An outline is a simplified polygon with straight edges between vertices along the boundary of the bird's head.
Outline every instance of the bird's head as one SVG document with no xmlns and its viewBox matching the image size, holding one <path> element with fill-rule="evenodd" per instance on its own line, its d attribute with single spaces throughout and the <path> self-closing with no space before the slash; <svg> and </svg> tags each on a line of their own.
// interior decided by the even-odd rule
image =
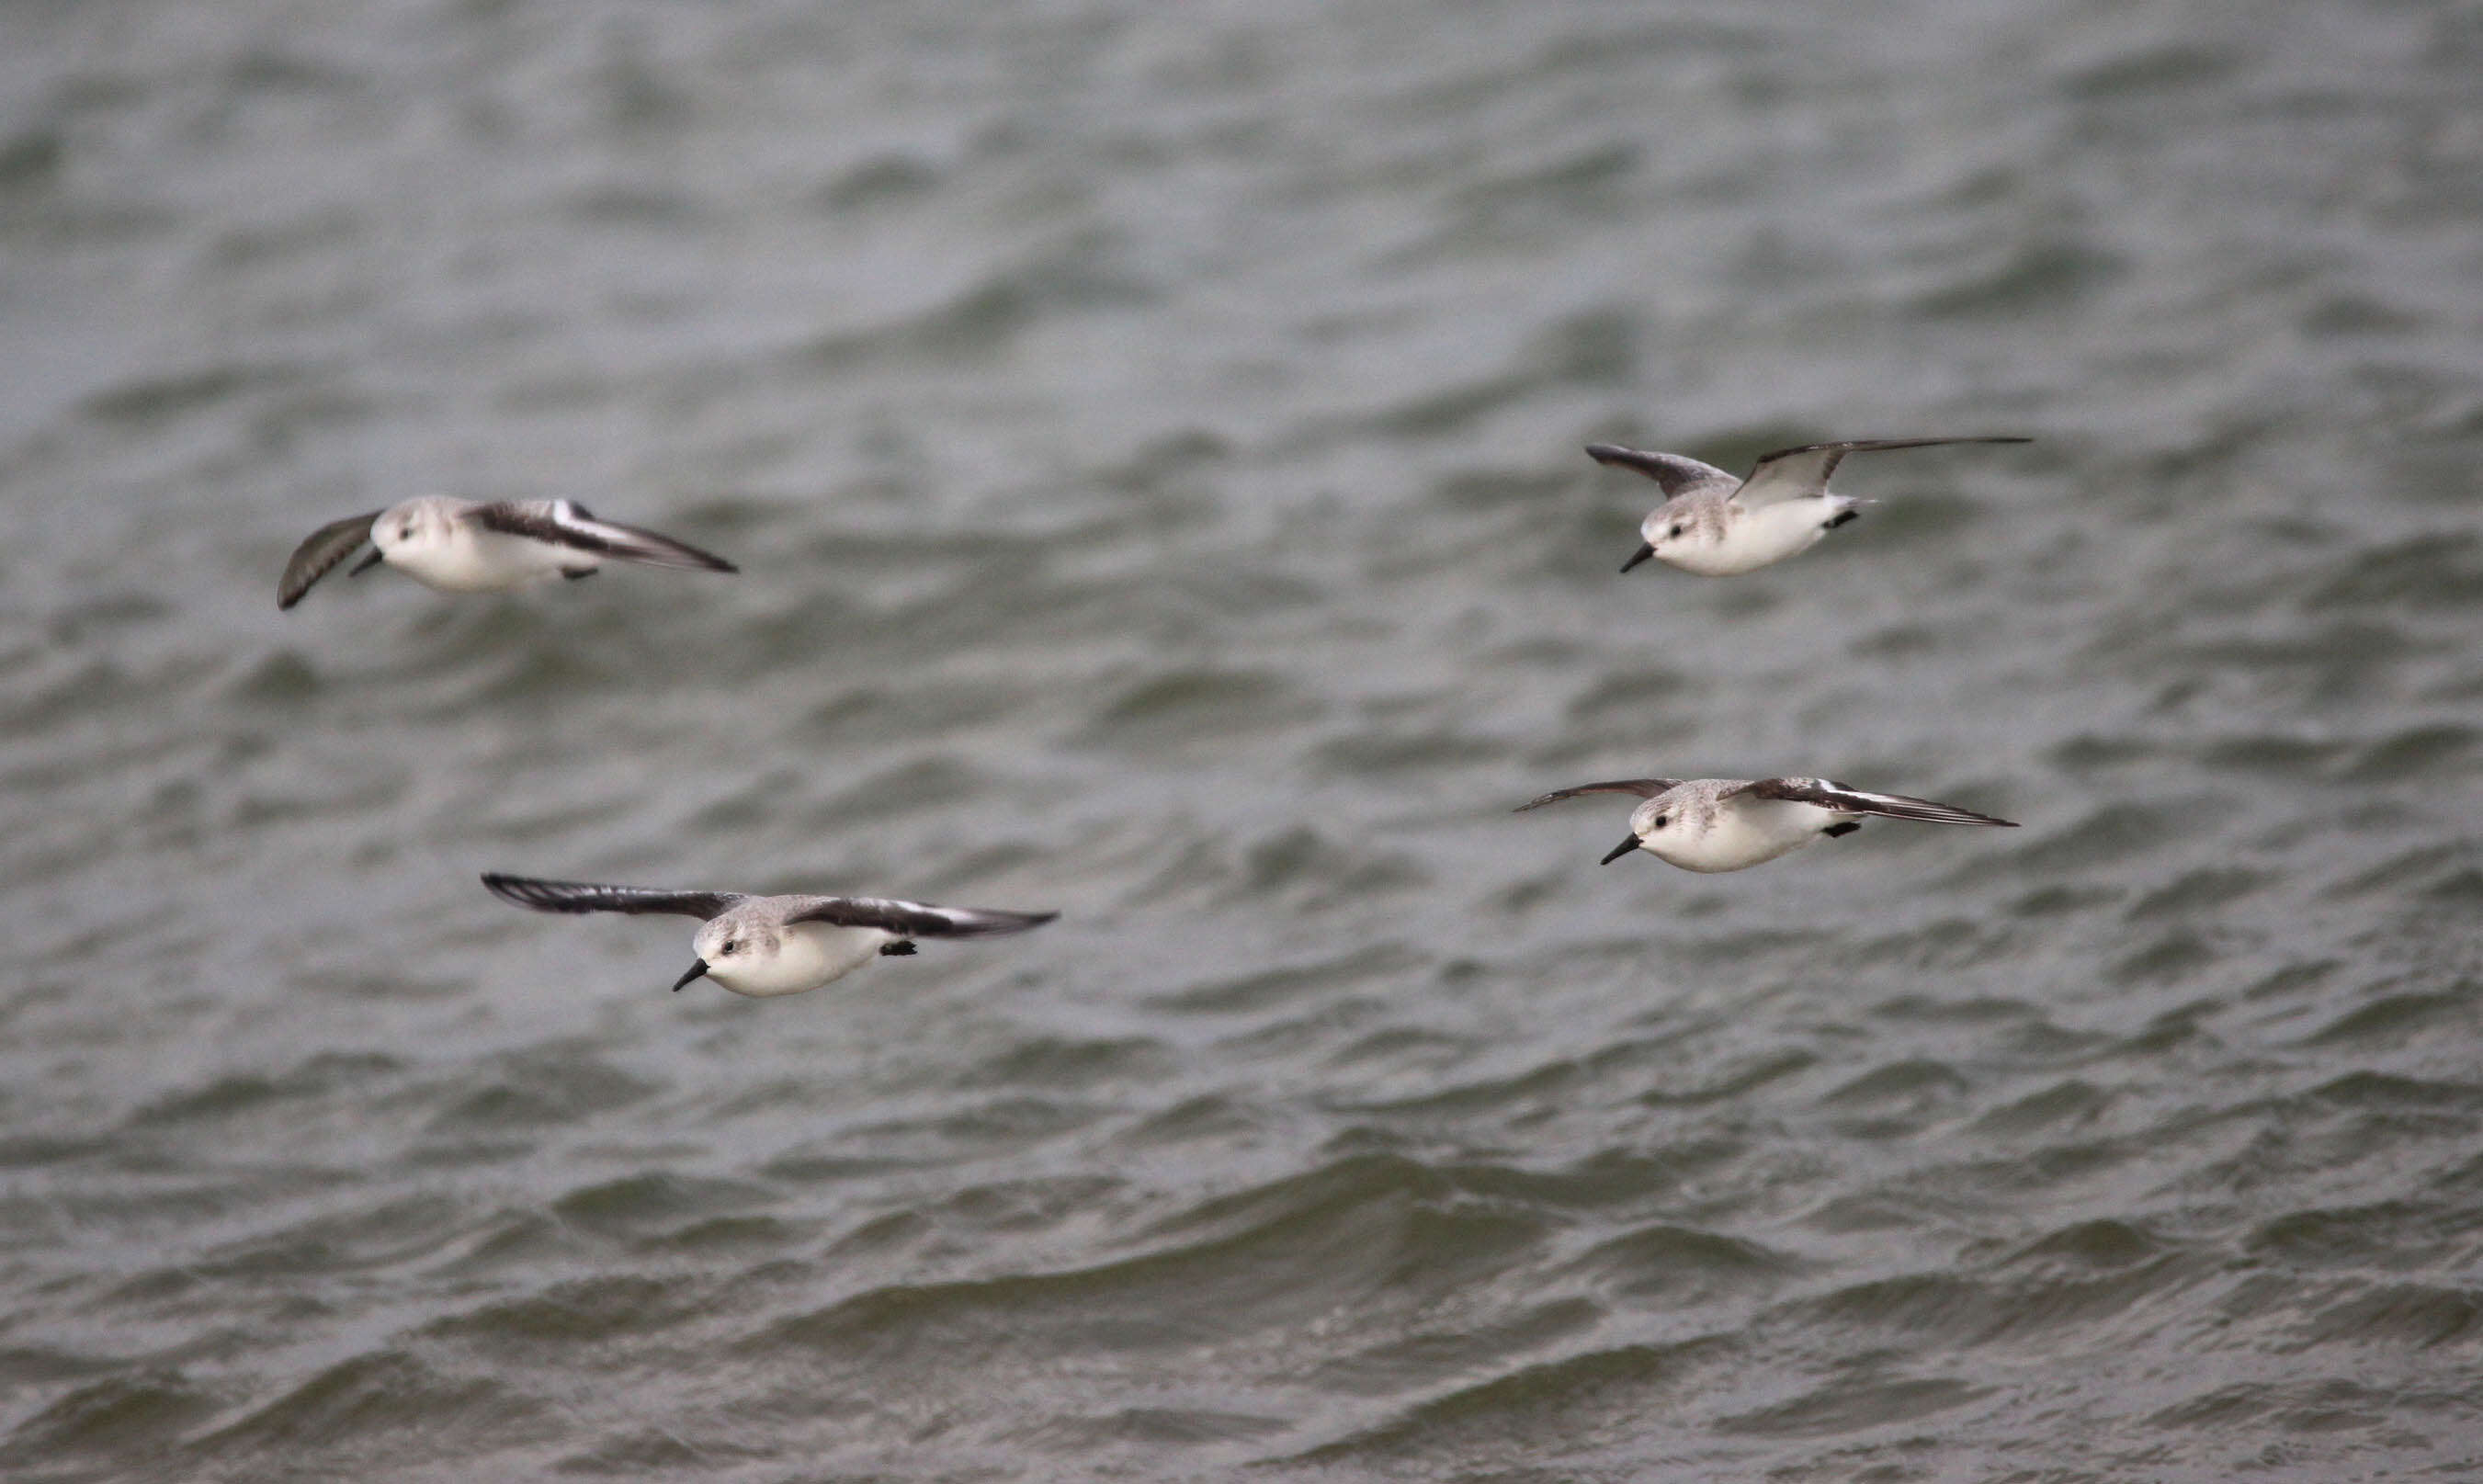
<svg viewBox="0 0 2483 1484">
<path fill-rule="evenodd" d="M 370 536 L 382 558 L 437 542 L 448 536 L 455 517 L 454 507 L 441 496 L 423 496 L 399 503 L 386 511 L 372 524 Z"/>
<path fill-rule="evenodd" d="M 698 965 L 674 987 L 679 989 L 701 975 L 713 977 L 729 988 L 742 976 L 774 961 L 782 946 L 779 933 L 733 912 L 704 923 L 695 939 Z"/>
</svg>

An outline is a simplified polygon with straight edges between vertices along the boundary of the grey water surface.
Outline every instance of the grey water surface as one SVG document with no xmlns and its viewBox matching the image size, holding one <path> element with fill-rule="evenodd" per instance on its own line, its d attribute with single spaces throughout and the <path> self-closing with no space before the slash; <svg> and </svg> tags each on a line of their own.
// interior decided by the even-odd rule
<svg viewBox="0 0 2483 1484">
<path fill-rule="evenodd" d="M 1093 0 L 521 4 L 472 0 L 22 0 L 0 11 L 0 1472 L 12 1479 L 2458 1479 L 2483 1468 L 2483 13 L 2469 4 L 2001 0 L 1864 6 Z M 488 897 L 484 869 L 659 886 L 867 891 L 1063 914 L 1029 937 L 925 948 L 798 999 L 664 991 L 689 961 L 689 919 L 539 916 Z M 285 553 L 324 520 L 427 491 L 572 499 L 736 558 L 737 578 L 631 569 L 507 596 L 444 597 L 385 571 L 274 603 Z M 1578 451 L 1613 439 L 1734 464 L 1793 441 L 2025 433 L 2038 443 L 1857 456 L 1838 485 L 1878 504 L 1795 562 L 1726 582 L 1620 566 L 1652 488 Z M 2015 833 L 1883 823 L 1743 875 L 1598 865 L 1628 801 L 1508 812 L 1552 786 L 1649 772 L 1820 774 L 2009 815 Z"/>
</svg>

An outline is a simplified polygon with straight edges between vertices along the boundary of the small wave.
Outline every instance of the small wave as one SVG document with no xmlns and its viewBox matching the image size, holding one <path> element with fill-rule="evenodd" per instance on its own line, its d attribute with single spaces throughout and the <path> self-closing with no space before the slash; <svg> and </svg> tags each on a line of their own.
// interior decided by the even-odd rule
<svg viewBox="0 0 2483 1484">
<path fill-rule="evenodd" d="M 1820 1437 L 1843 1435 L 1897 1424 L 1910 1424 L 1991 1395 L 1992 1388 L 1957 1378 L 1915 1378 L 1893 1380 L 1837 1380 L 1792 1400 L 1718 1419 L 1715 1425 L 1722 1431 L 1777 1437 Z"/>
<path fill-rule="evenodd" d="M 16 1425 L 0 1450 L 0 1461 L 30 1478 L 62 1477 L 54 1471 L 66 1458 L 80 1458 L 123 1469 L 169 1464 L 182 1437 L 223 1409 L 224 1398 L 175 1369 L 157 1366 L 101 1380 L 74 1389 Z"/>
<path fill-rule="evenodd" d="M 624 1177 L 570 1191 L 551 1204 L 555 1217 L 571 1227 L 605 1237 L 632 1237 L 677 1232 L 687 1225 L 774 1203 L 778 1198 L 773 1190 L 751 1181 L 657 1172 Z"/>
<path fill-rule="evenodd" d="M 1732 1338 L 1710 1338 L 1665 1345 L 1636 1344 L 1603 1349 L 1526 1365 L 1421 1404 L 1379 1425 L 1300 1453 L 1295 1461 L 1313 1465 L 1414 1463 L 1432 1458 L 1462 1463 L 1475 1457 L 1547 1459 L 1642 1439 L 1647 1418 L 1679 1412 L 1679 1395 L 1732 1364 L 1742 1349 Z"/>
<path fill-rule="evenodd" d="M 1750 1240 L 1671 1223 L 1656 1223 L 1599 1243 L 1564 1265 L 1562 1274 L 1590 1280 L 1600 1289 L 1641 1305 L 1655 1304 L 1669 1309 L 1692 1307 L 1727 1295 L 1765 1294 L 1803 1270 L 1797 1259 Z"/>
<path fill-rule="evenodd" d="M 409 1355 L 394 1350 L 364 1353 L 332 1366 L 187 1446 L 184 1454 L 217 1464 L 248 1458 L 277 1471 L 311 1452 L 343 1458 L 387 1457 L 391 1468 L 484 1456 L 503 1447 L 549 1441 L 563 1431 L 548 1404 L 494 1380 L 445 1375 Z"/>
<path fill-rule="evenodd" d="M 771 1323 L 743 1342 L 755 1354 L 793 1345 L 843 1365 L 867 1363 L 873 1371 L 945 1369 L 960 1346 L 1029 1360 L 1103 1346 L 1126 1353 L 1177 1350 L 1291 1328 L 1346 1304 L 1378 1304 L 1393 1312 L 1456 1291 L 1513 1260 L 1542 1233 L 1539 1222 L 1458 1196 L 1446 1180 L 1411 1161 L 1372 1155 L 1211 1201 L 1155 1228 L 1148 1253 L 1122 1260 L 1065 1272 L 874 1288 L 813 1312 Z"/>
<path fill-rule="evenodd" d="M 1195 1014 L 1246 1014 L 1284 1007 L 1315 995 L 1323 999 L 1359 984 L 1401 975 L 1420 967 L 1423 961 L 1401 944 L 1383 943 L 1359 948 L 1332 959 L 1213 979 L 1153 997 L 1151 1004 L 1163 1010 Z"/>
</svg>

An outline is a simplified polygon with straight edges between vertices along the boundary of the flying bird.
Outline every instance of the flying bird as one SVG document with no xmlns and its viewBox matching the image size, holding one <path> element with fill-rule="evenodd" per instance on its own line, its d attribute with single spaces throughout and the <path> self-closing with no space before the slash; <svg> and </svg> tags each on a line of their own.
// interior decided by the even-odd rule
<svg viewBox="0 0 2483 1484">
<path fill-rule="evenodd" d="M 1615 791 L 1643 799 L 1630 815 L 1631 835 L 1601 859 L 1607 864 L 1640 849 L 1682 869 L 1709 873 L 1741 870 L 1779 857 L 1823 836 L 1837 837 L 1858 830 L 1863 817 L 1878 816 L 1941 823 L 2016 827 L 2015 822 L 1927 800 L 1860 790 L 1833 781 L 1804 778 L 1749 780 L 1647 778 L 1589 783 L 1555 790 L 1518 808 L 1519 812 L 1585 794 Z"/>
<path fill-rule="evenodd" d="M 1754 570 L 1805 550 L 1830 530 L 1858 517 L 1859 500 L 1829 491 L 1828 481 L 1847 454 L 1967 443 L 2026 443 L 2032 439 L 2020 437 L 1851 440 L 1792 447 L 1761 455 L 1748 477 L 1740 480 L 1721 468 L 1684 456 L 1600 443 L 1587 445 L 1585 452 L 1599 463 L 1632 468 L 1658 482 L 1667 498 L 1641 523 L 1642 544 L 1619 570 L 1625 573 L 1650 558 L 1699 575 L 1723 576 Z"/>
<path fill-rule="evenodd" d="M 855 970 L 878 956 L 911 956 L 917 938 L 982 938 L 1022 933 L 1055 919 L 1056 913 L 1029 914 L 948 907 L 894 899 L 812 895 L 758 896 L 733 892 L 654 889 L 526 878 L 491 871 L 480 878 L 491 892 L 516 905 L 552 913 L 680 914 L 705 919 L 694 940 L 696 960 L 672 987 L 677 992 L 702 976 L 744 996 L 770 997 L 814 990 Z"/>
<path fill-rule="evenodd" d="M 569 499 L 484 502 L 430 494 L 323 525 L 291 554 L 280 580 L 280 609 L 292 608 L 313 584 L 368 542 L 376 548 L 348 572 L 356 576 L 385 562 L 439 592 L 500 592 L 554 576 L 575 579 L 593 574 L 606 559 L 685 570 L 735 572 L 735 565 L 695 547 L 644 529 L 600 519 Z"/>
</svg>

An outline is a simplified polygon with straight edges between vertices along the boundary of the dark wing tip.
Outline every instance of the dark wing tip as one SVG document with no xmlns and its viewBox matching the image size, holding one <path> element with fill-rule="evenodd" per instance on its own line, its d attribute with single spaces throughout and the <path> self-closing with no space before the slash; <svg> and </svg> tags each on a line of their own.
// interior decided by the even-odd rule
<svg viewBox="0 0 2483 1484">
<path fill-rule="evenodd" d="M 2036 441 L 2031 436 L 1969 436 L 1935 438 L 1887 440 L 1887 446 L 1900 448 L 1958 445 L 2012 445 L 2026 444 Z"/>
<path fill-rule="evenodd" d="M 2036 440 L 2029 436 L 1962 436 L 1923 437 L 1884 437 L 1834 440 L 1776 449 L 1761 455 L 1754 464 L 1762 464 L 1795 455 L 1831 452 L 1840 453 L 1885 451 L 1967 444 L 2024 444 Z"/>
<path fill-rule="evenodd" d="M 505 901 L 538 911 L 582 914 L 599 909 L 589 894 L 611 889 L 589 884 L 522 877 L 501 872 L 485 872 L 481 879 L 486 888 Z"/>
<path fill-rule="evenodd" d="M 1057 912 L 1027 913 L 991 909 L 971 909 L 975 915 L 960 925 L 963 931 L 953 936 L 1001 936 L 1031 930 L 1054 921 L 1061 914 Z"/>
<path fill-rule="evenodd" d="M 738 573 L 739 568 L 733 562 L 681 541 L 635 527 L 616 526 L 650 543 L 655 549 L 636 551 L 617 548 L 611 553 L 622 558 L 658 566 L 669 566 L 680 570 L 700 570 L 730 574 Z"/>
<path fill-rule="evenodd" d="M 1029 913 L 1000 909 L 971 908 L 967 909 L 930 909 L 934 915 L 952 913 L 958 915 L 945 917 L 951 936 L 994 936 L 1028 931 L 1055 920 L 1061 914 L 1057 912 Z"/>
<path fill-rule="evenodd" d="M 480 879 L 485 888 L 494 895 L 514 904 L 543 911 L 572 911 L 571 905 L 562 899 L 557 890 L 563 884 L 494 871 L 483 873 Z"/>
<path fill-rule="evenodd" d="M 538 905 L 532 898 L 529 889 L 537 885 L 533 880 L 494 871 L 481 873 L 480 882 L 494 895 L 516 904 L 530 907 Z"/>
<path fill-rule="evenodd" d="M 2018 823 L 1950 804 L 1902 795 L 1881 794 L 1833 781 L 1778 779 L 1758 781 L 1745 790 L 1758 797 L 1793 799 L 1836 808 L 1861 807 L 1854 811 L 1924 822 L 1986 825 L 2017 829 Z"/>
<path fill-rule="evenodd" d="M 737 573 L 739 570 L 733 562 L 681 540 L 639 526 L 596 519 L 595 524 L 623 535 L 627 542 L 637 543 L 635 548 L 625 543 L 610 543 L 603 549 L 622 559 L 680 570 L 699 570 L 726 573 Z"/>
<path fill-rule="evenodd" d="M 1618 792 L 1643 799 L 1651 798 L 1679 785 L 1681 780 L 1662 778 L 1648 778 L 1595 782 L 1556 789 L 1516 808 L 1512 812 L 1522 812 L 1574 797 L 1596 792 Z"/>
<path fill-rule="evenodd" d="M 2019 827 L 2016 822 L 1958 806 L 1935 801 L 1909 801 L 1907 802 L 1923 804 L 1931 810 L 1938 811 L 1942 817 L 1933 821 L 2012 828 Z"/>
<path fill-rule="evenodd" d="M 1576 788 L 1564 788 L 1548 792 L 1513 808 L 1510 812 L 1525 812 L 1578 796 L 1587 790 Z"/>
<path fill-rule="evenodd" d="M 546 880 L 491 872 L 481 878 L 486 888 L 505 900 L 539 911 L 577 914 L 605 912 L 638 914 L 686 914 L 709 920 L 745 899 L 740 893 L 638 888 L 571 881 Z"/>
<path fill-rule="evenodd" d="M 328 522 L 300 543 L 288 558 L 279 582 L 280 612 L 294 607 L 313 585 L 368 540 L 370 528 L 384 512 L 375 511 Z"/>
<path fill-rule="evenodd" d="M 1058 912 L 1025 913 L 1000 909 L 947 906 L 894 898 L 831 896 L 813 899 L 810 906 L 791 912 L 785 920 L 788 923 L 823 922 L 845 927 L 871 927 L 910 937 L 963 939 L 1011 935 L 1044 925 L 1058 917 Z"/>
</svg>

